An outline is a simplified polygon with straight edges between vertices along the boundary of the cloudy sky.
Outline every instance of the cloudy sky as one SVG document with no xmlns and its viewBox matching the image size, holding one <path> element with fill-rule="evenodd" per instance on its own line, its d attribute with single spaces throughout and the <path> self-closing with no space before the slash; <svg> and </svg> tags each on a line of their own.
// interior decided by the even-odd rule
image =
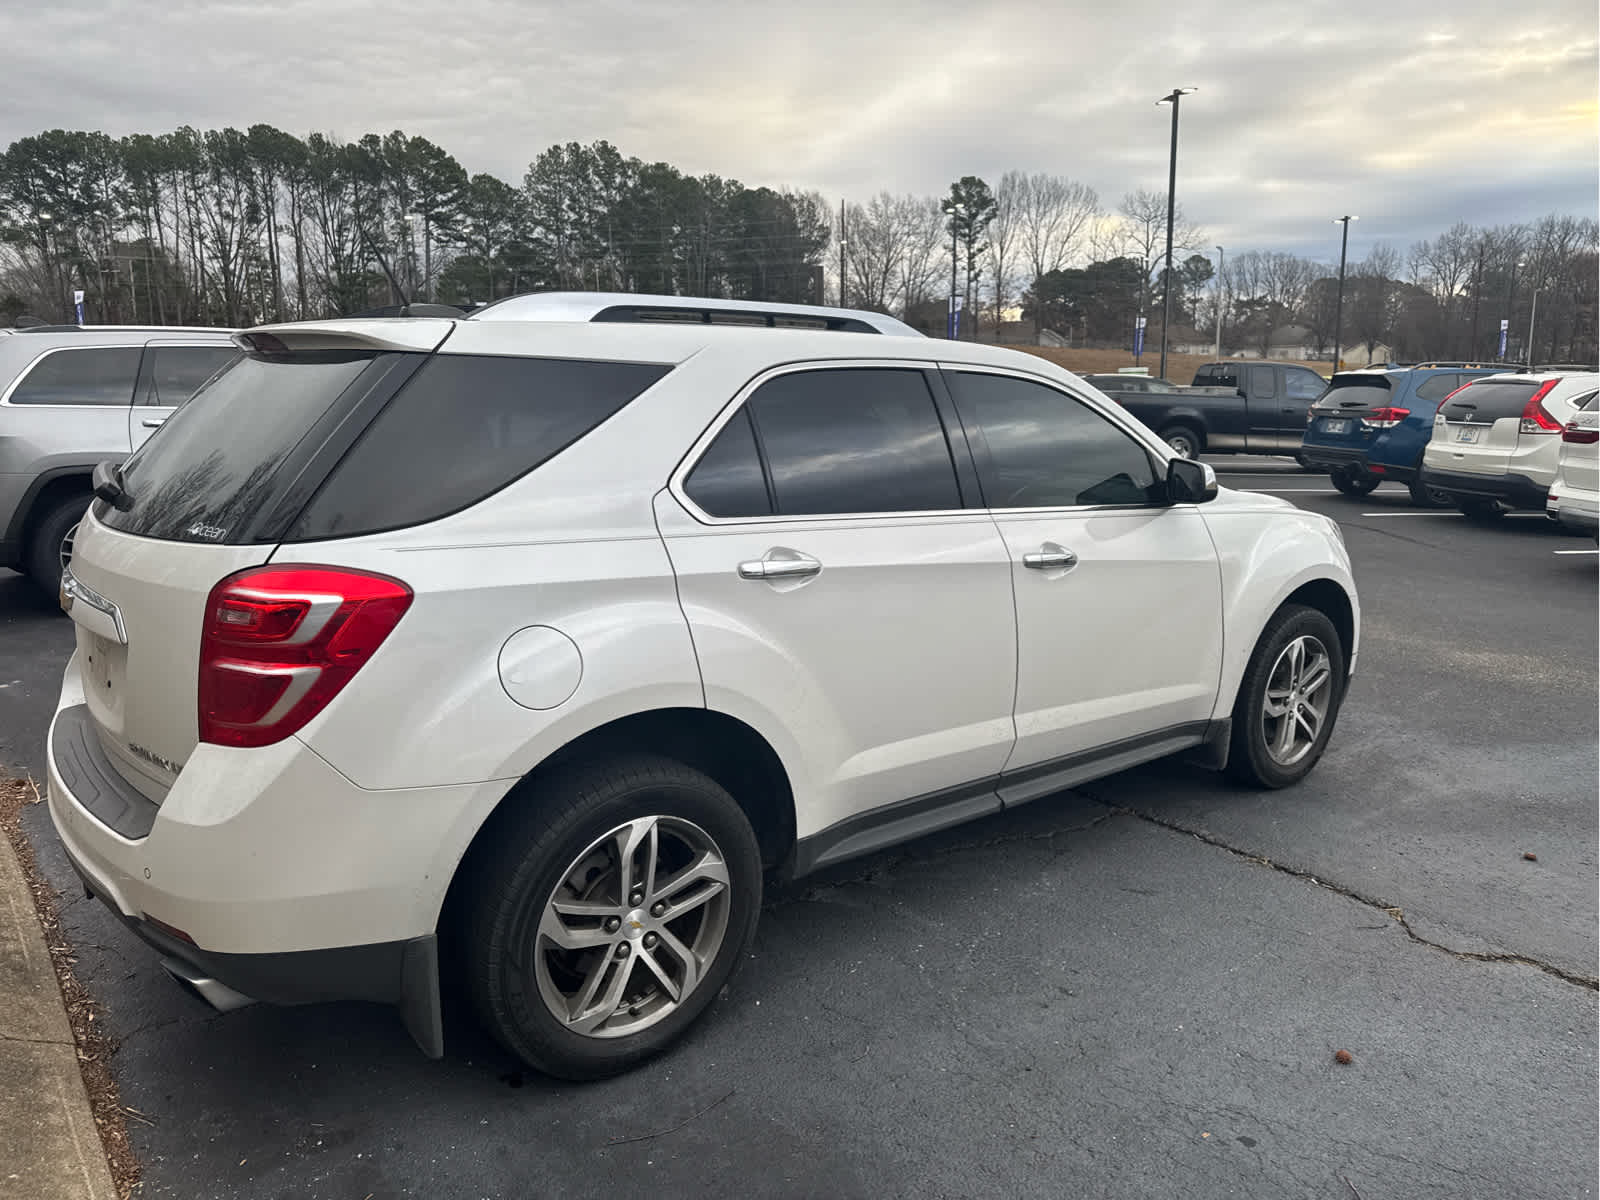
<svg viewBox="0 0 1600 1200">
<path fill-rule="evenodd" d="M 1402 248 L 1461 219 L 1480 225 L 1531 219 L 1553 210 L 1595 216 L 1600 163 L 1595 0 L 1190 0 L 1036 0 L 1032 3 L 868 0 L 592 0 L 554 5 L 533 0 L 96 0 L 30 4 L 0 0 L 0 44 L 6 47 L 0 143 L 50 127 L 100 129 L 115 135 L 266 122 L 301 135 L 317 129 L 347 138 L 399 128 L 438 141 L 468 168 L 518 182 L 530 158 L 554 141 L 608 139 L 627 154 L 760 184 L 797 186 L 862 201 L 878 190 L 934 194 L 968 172 L 995 181 L 1008 168 L 1055 173 L 1091 184 L 1109 205 L 1131 188 L 1165 186 L 1170 111 L 1154 101 L 1174 86 L 1199 87 L 1183 104 L 1178 195 L 1189 216 L 1229 250 L 1286 249 L 1323 258 L 1338 255 L 1333 216 L 1353 212 L 1352 258 L 1380 239 Z"/>
</svg>

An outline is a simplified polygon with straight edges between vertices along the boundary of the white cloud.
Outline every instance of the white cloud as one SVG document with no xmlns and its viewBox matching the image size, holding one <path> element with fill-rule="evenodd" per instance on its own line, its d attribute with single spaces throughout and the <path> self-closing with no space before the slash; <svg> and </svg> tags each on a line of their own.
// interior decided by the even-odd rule
<svg viewBox="0 0 1600 1200">
<path fill-rule="evenodd" d="M 317 129 L 348 138 L 398 128 L 435 139 L 468 166 L 517 182 L 531 157 L 554 142 L 606 138 L 631 155 L 757 183 L 800 185 L 863 200 L 876 190 L 941 192 L 954 177 L 1017 168 L 1069 175 L 1096 187 L 1108 204 L 1133 187 L 1165 187 L 1168 117 L 1153 101 L 1174 84 L 1200 87 L 1183 105 L 1178 196 L 1191 217 L 1226 245 L 1321 252 L 1327 216 L 1352 209 L 1363 214 L 1361 237 L 1406 242 L 1454 223 L 1529 219 L 1550 210 L 1596 211 L 1596 20 L 1591 2 L 1536 0 L 1517 8 L 1514 35 L 1502 0 L 1408 7 L 1374 0 L 1197 0 L 1181 7 L 1141 0 L 1109 5 L 815 0 L 806 6 L 735 0 L 593 0 L 578 6 L 495 0 L 281 0 L 271 5 L 185 0 L 84 0 L 24 9 L 14 0 L 0 14 L 0 43 L 7 47 L 7 102 L 0 110 L 0 143 L 50 127 L 102 129 L 114 135 L 265 122 L 301 134 Z"/>
</svg>

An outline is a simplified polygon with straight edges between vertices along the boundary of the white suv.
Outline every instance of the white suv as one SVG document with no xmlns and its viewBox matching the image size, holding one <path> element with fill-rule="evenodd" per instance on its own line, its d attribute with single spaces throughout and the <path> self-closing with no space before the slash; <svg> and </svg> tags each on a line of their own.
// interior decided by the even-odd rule
<svg viewBox="0 0 1600 1200">
<path fill-rule="evenodd" d="M 1562 431 L 1578 409 L 1578 403 L 1600 386 L 1600 374 L 1545 372 L 1500 374 L 1478 378 L 1447 396 L 1440 404 L 1423 458 L 1422 480 L 1426 487 L 1443 494 L 1467 516 L 1480 519 L 1501 517 L 1509 508 L 1544 510 L 1559 464 Z"/>
<path fill-rule="evenodd" d="M 1228 492 L 1067 371 L 1017 351 L 880 334 L 866 315 L 762 305 L 764 328 L 721 327 L 715 303 L 660 300 L 603 320 L 522 320 L 514 304 L 467 319 L 341 321 L 266 327 L 238 336 L 246 356 L 197 395 L 121 470 L 103 469 L 62 590 L 78 636 L 49 738 L 49 805 L 59 836 L 88 887 L 163 955 L 166 967 L 217 1006 L 357 997 L 395 1003 L 423 1049 L 441 1054 L 440 965 L 510 1051 L 553 1075 L 588 1079 L 622 1070 L 670 1043 L 710 1004 L 753 938 L 766 872 L 795 875 L 1181 750 L 1269 788 L 1296 783 L 1324 753 L 1356 658 L 1360 614 L 1347 555 L 1335 523 L 1268 497 Z M 772 327 L 835 322 L 855 332 Z"/>
</svg>

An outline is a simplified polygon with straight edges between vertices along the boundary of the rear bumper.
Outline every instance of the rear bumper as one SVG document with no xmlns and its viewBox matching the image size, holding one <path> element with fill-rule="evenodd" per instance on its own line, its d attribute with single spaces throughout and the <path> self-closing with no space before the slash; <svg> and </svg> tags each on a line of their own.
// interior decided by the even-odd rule
<svg viewBox="0 0 1600 1200">
<path fill-rule="evenodd" d="M 1363 473 L 1369 473 L 1382 480 L 1409 483 L 1415 478 L 1416 472 L 1413 467 L 1373 463 L 1365 449 L 1350 449 L 1303 444 L 1300 453 L 1308 465 L 1330 471 L 1352 467 Z"/>
<path fill-rule="evenodd" d="M 1570 489 L 1559 478 L 1549 491 L 1546 506 L 1547 516 L 1565 526 L 1592 535 L 1600 533 L 1600 495 L 1590 492 Z"/>
<path fill-rule="evenodd" d="M 191 983 L 215 982 L 238 997 L 287 1004 L 351 998 L 398 1004 L 418 1042 L 435 1054 L 441 1047 L 434 933 L 445 890 L 470 837 L 465 823 L 491 785 L 375 791 L 361 790 L 295 738 L 250 751 L 202 744 L 191 754 L 171 791 L 136 822 L 125 819 L 103 797 L 119 791 L 107 759 L 82 752 L 82 687 L 75 658 L 70 662 L 47 745 L 49 810 L 59 839 L 87 889 L 166 959 L 169 971 Z"/>
<path fill-rule="evenodd" d="M 1499 500 L 1514 507 L 1526 509 L 1546 509 L 1549 487 L 1522 474 L 1482 475 L 1442 470 L 1424 465 L 1421 475 L 1425 484 L 1454 496 L 1490 498 Z"/>
</svg>

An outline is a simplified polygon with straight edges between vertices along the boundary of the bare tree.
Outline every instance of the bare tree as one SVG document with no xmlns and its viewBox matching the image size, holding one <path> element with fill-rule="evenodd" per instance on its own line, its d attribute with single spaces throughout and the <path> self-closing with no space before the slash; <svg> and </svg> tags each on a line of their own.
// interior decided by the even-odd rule
<svg viewBox="0 0 1600 1200">
<path fill-rule="evenodd" d="M 1099 197 L 1092 187 L 1065 178 L 1036 173 L 1024 179 L 1019 198 L 1021 251 L 1032 282 L 1048 272 L 1066 267 L 1088 239 L 1102 213 Z"/>
<path fill-rule="evenodd" d="M 855 306 L 886 311 L 902 276 L 906 244 L 904 224 L 905 214 L 900 202 L 888 192 L 881 192 L 865 206 L 857 204 L 847 206 L 845 219 L 846 259 L 852 301 Z"/>
<path fill-rule="evenodd" d="M 1380 242 L 1355 269 L 1347 307 L 1349 329 L 1365 347 L 1370 361 L 1378 345 L 1391 337 L 1398 315 L 1399 288 L 1395 278 L 1400 269 L 1400 256 L 1392 247 Z"/>
<path fill-rule="evenodd" d="M 1165 192 L 1139 189 L 1124 196 L 1118 208 L 1119 230 L 1112 235 L 1120 244 L 1120 253 L 1141 262 L 1145 283 L 1141 308 L 1149 308 L 1151 287 L 1159 259 L 1164 258 L 1166 234 L 1167 196 Z M 1189 221 L 1178 203 L 1174 211 L 1173 249 L 1175 256 L 1179 251 L 1197 249 L 1204 240 L 1203 232 Z"/>
<path fill-rule="evenodd" d="M 939 283 L 949 272 L 946 216 L 938 198 L 906 195 L 897 202 L 902 212 L 902 228 L 905 240 L 900 287 L 901 313 L 906 316 L 912 308 L 939 294 Z"/>
<path fill-rule="evenodd" d="M 996 207 L 994 219 L 989 228 L 994 280 L 994 321 L 997 326 L 1001 321 L 1011 282 L 1025 218 L 1024 203 L 1029 184 L 1028 177 L 1021 172 L 1013 170 L 1003 174 L 994 193 Z"/>
</svg>

